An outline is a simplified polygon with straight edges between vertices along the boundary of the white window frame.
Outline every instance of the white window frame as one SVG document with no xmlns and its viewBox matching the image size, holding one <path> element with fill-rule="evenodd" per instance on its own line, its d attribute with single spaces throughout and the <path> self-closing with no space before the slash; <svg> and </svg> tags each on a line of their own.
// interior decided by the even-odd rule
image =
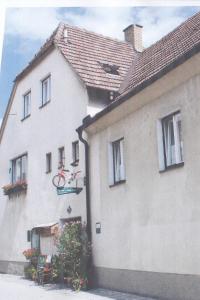
<svg viewBox="0 0 200 300">
<path fill-rule="evenodd" d="M 24 119 L 30 116 L 31 112 L 31 91 L 28 91 L 27 93 L 23 95 L 23 110 L 22 119 Z"/>
<path fill-rule="evenodd" d="M 41 80 L 41 107 L 45 105 L 49 102 L 50 102 L 51 98 L 51 75 L 48 75 L 48 76 Z"/>
<path fill-rule="evenodd" d="M 108 149 L 109 172 L 109 184 L 110 186 L 117 185 L 117 184 L 125 182 L 126 178 L 125 171 L 124 152 L 124 139 L 122 136 L 122 138 L 109 142 Z M 116 152 L 115 146 L 116 147 L 118 147 L 118 154 Z M 115 155 L 119 155 L 118 159 L 117 156 Z"/>
<path fill-rule="evenodd" d="M 184 164 L 183 155 L 183 141 L 181 135 L 182 120 L 180 111 L 176 111 L 176 112 L 170 114 L 162 118 L 157 121 L 157 130 L 158 148 L 159 170 L 162 171 L 169 169 L 175 166 L 179 166 Z M 169 124 L 170 121 L 173 127 L 171 128 L 174 129 L 170 131 Z M 169 142 L 173 138 L 173 145 Z M 181 122 L 181 126 L 179 129 L 179 127 L 178 123 Z M 173 137 L 169 134 L 173 133 Z"/>
<path fill-rule="evenodd" d="M 27 179 L 27 154 L 23 154 L 23 155 L 17 157 L 11 160 L 11 183 L 13 184 L 17 182 L 26 181 Z"/>
</svg>

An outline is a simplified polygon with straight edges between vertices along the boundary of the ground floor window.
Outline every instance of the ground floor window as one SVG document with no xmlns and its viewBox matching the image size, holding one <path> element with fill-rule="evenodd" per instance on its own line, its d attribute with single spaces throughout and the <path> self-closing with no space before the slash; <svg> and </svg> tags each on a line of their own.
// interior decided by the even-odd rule
<svg viewBox="0 0 200 300">
<path fill-rule="evenodd" d="M 38 229 L 32 229 L 31 236 L 31 248 L 39 249 L 40 251 L 40 234 Z"/>
</svg>

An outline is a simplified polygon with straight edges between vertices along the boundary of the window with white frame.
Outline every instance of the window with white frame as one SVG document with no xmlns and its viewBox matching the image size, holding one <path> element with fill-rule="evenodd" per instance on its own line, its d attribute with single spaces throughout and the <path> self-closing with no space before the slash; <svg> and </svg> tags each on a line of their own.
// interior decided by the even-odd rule
<svg viewBox="0 0 200 300">
<path fill-rule="evenodd" d="M 30 91 L 24 95 L 23 98 L 23 119 L 28 117 L 29 115 L 30 117 L 30 113 L 31 97 L 31 91 Z"/>
<path fill-rule="evenodd" d="M 124 138 L 120 138 L 122 139 L 119 139 L 110 143 L 109 144 L 109 150 L 108 148 L 109 154 L 109 183 L 110 185 L 114 185 L 121 182 L 124 182 L 125 178 L 125 173 L 124 154 Z"/>
<path fill-rule="evenodd" d="M 58 150 L 58 168 L 61 168 L 65 166 L 65 151 L 64 147 L 60 147 Z"/>
<path fill-rule="evenodd" d="M 26 181 L 27 177 L 27 154 L 26 154 L 12 160 L 11 163 L 11 182 L 14 183 L 24 181 Z"/>
<path fill-rule="evenodd" d="M 176 112 L 158 121 L 158 140 L 159 160 L 160 170 L 164 170 L 172 166 L 178 165 L 182 163 L 183 161 L 183 144 L 182 133 L 181 116 L 180 112 Z"/>
<path fill-rule="evenodd" d="M 49 76 L 43 80 L 42 81 L 42 101 L 41 106 L 43 106 L 50 101 L 51 95 L 51 76 Z"/>
</svg>

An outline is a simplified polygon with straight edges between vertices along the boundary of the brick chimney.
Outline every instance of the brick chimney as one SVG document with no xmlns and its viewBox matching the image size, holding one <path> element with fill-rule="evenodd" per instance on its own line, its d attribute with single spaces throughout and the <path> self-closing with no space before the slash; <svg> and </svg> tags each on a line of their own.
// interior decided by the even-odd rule
<svg viewBox="0 0 200 300">
<path fill-rule="evenodd" d="M 142 36 L 142 32 L 143 26 L 135 24 L 131 24 L 133 25 L 130 25 L 126 28 L 122 31 L 124 31 L 125 41 L 126 41 L 132 44 L 134 49 L 139 52 L 142 52 L 143 50 Z"/>
</svg>

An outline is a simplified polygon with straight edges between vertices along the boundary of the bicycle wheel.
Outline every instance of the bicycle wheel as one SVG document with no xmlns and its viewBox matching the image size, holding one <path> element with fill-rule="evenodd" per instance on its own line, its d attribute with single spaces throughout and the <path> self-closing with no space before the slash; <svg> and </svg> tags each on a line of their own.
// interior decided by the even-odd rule
<svg viewBox="0 0 200 300">
<path fill-rule="evenodd" d="M 62 175 L 55 175 L 52 180 L 53 185 L 58 188 L 64 187 L 66 182 L 65 177 Z"/>
</svg>

